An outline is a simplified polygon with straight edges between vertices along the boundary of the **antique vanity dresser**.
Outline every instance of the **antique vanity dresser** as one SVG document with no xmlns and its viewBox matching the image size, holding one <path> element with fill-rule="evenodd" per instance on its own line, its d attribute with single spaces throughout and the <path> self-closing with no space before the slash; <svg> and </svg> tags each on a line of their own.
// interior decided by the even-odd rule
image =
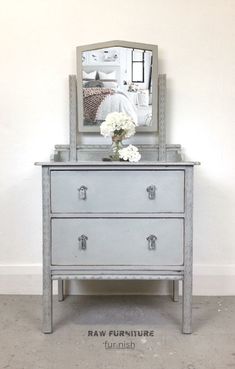
<svg viewBox="0 0 235 369">
<path fill-rule="evenodd" d="M 100 44 L 77 47 L 77 75 L 69 76 L 70 104 L 70 145 L 56 145 L 53 161 L 35 164 L 42 166 L 43 214 L 43 333 L 52 333 L 52 290 L 53 280 L 58 280 L 59 300 L 63 300 L 63 286 L 64 280 L 76 279 L 81 280 L 171 280 L 173 285 L 173 300 L 178 301 L 178 284 L 182 279 L 182 333 L 192 333 L 192 224 L 193 202 L 193 176 L 194 162 L 182 162 L 180 152 L 180 145 L 167 145 L 165 141 L 165 110 L 166 76 L 157 73 L 157 46 L 121 41 L 113 41 Z M 137 120 L 137 132 L 132 141 L 140 150 L 141 158 L 140 162 L 116 161 L 103 161 L 111 153 L 111 142 L 101 137 L 99 125 L 110 111 L 123 111 Z M 98 102 L 85 101 L 86 96 L 98 94 Z"/>
</svg>

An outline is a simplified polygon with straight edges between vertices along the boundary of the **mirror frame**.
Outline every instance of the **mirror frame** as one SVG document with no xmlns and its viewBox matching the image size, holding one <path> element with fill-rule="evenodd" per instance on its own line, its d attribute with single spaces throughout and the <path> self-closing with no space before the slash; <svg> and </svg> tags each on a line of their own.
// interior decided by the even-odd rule
<svg viewBox="0 0 235 369">
<path fill-rule="evenodd" d="M 86 127 L 83 123 L 83 94 L 82 87 L 83 89 L 82 78 L 82 52 L 113 47 L 121 47 L 147 50 L 152 52 L 153 61 L 152 68 L 152 125 L 149 127 L 137 127 L 136 132 L 159 132 L 158 121 L 158 49 L 157 45 L 148 44 L 126 41 L 116 40 L 114 41 L 110 41 L 79 46 L 76 48 L 77 54 L 77 111 L 78 131 L 81 132 L 100 133 L 99 127 L 94 127 L 90 126 Z"/>
</svg>

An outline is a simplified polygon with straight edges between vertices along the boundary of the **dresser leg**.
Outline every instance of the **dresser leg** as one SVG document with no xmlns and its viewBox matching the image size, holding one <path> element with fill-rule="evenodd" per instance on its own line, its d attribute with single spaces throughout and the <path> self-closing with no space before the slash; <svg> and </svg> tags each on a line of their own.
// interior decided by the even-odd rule
<svg viewBox="0 0 235 369">
<path fill-rule="evenodd" d="M 173 280 L 173 300 L 174 302 L 178 302 L 179 300 L 179 281 L 177 280 Z"/>
<path fill-rule="evenodd" d="M 183 280 L 183 287 L 182 306 L 182 332 L 186 334 L 191 334 L 192 332 L 192 278 L 187 278 Z"/>
<path fill-rule="evenodd" d="M 44 333 L 52 333 L 52 298 L 53 288 L 51 274 L 50 266 L 51 258 L 51 232 L 50 207 L 50 173 L 48 167 L 42 167 L 42 178 L 43 200 L 43 327 L 42 329 Z"/>
<path fill-rule="evenodd" d="M 51 276 L 45 275 L 43 279 L 43 333 L 52 333 L 52 311 L 53 305 L 52 307 L 53 287 L 53 282 L 51 278 Z"/>
<path fill-rule="evenodd" d="M 182 310 L 182 332 L 188 334 L 192 333 L 192 268 L 193 246 L 193 184 L 193 167 L 187 167 L 185 171 L 185 234 L 184 257 L 184 270 L 183 287 Z"/>
<path fill-rule="evenodd" d="M 58 301 L 60 302 L 64 300 L 64 281 L 62 279 L 58 279 Z"/>
</svg>

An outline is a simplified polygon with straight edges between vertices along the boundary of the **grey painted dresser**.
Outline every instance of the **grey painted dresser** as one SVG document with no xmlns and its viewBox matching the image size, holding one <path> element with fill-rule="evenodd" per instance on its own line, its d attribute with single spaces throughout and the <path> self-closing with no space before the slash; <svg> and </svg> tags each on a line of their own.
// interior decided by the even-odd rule
<svg viewBox="0 0 235 369">
<path fill-rule="evenodd" d="M 59 162 L 39 163 L 42 167 L 43 199 L 43 332 L 48 333 L 52 332 L 52 280 L 59 280 L 59 293 L 62 300 L 63 280 L 69 279 L 132 280 L 172 280 L 174 285 L 174 299 L 177 300 L 178 281 L 183 280 L 182 317 L 182 333 L 191 333 L 192 329 L 192 215 L 193 203 L 193 162 L 153 162 L 123 163 L 81 162 L 77 162 Z"/>
<path fill-rule="evenodd" d="M 88 45 L 77 48 L 77 75 L 69 75 L 70 137 L 69 145 L 56 145 L 55 150 L 54 161 L 36 164 L 42 166 L 43 200 L 43 332 L 52 333 L 52 290 L 53 280 L 58 280 L 59 300 L 63 300 L 63 281 L 73 279 L 88 280 L 170 280 L 173 285 L 173 300 L 178 301 L 179 280 L 182 280 L 182 333 L 192 333 L 192 227 L 193 197 L 193 178 L 194 162 L 182 162 L 180 152 L 180 145 L 166 144 L 165 108 L 166 102 L 166 75 L 157 73 L 157 46 L 123 41 L 110 41 L 105 43 Z M 98 125 L 86 127 L 83 119 L 82 100 L 82 68 L 83 52 L 119 46 L 133 49 L 152 50 L 152 111 L 153 125 L 148 127 L 137 127 L 140 145 L 141 159 L 138 163 L 101 161 L 110 154 L 110 145 L 101 145 L 83 144 L 79 134 L 100 134 Z M 148 144 L 141 142 L 142 134 L 151 138 Z"/>
</svg>

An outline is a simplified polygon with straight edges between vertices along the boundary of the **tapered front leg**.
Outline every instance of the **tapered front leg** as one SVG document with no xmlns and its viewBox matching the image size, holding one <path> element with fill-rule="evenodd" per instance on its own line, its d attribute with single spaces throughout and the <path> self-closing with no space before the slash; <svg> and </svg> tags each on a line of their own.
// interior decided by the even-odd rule
<svg viewBox="0 0 235 369">
<path fill-rule="evenodd" d="M 50 273 L 44 272 L 43 281 L 43 333 L 52 333 L 53 328 L 52 327 L 53 318 L 52 316 L 53 308 L 52 304 L 53 292 L 53 282 L 51 278 Z"/>
<path fill-rule="evenodd" d="M 51 269 L 50 271 L 51 263 L 51 231 L 50 208 L 50 172 L 47 166 L 43 166 L 42 171 L 42 181 L 43 203 L 43 333 L 52 333 L 52 296 L 53 290 L 52 286 Z"/>
<path fill-rule="evenodd" d="M 188 334 L 192 333 L 192 280 L 189 275 L 184 279 L 183 283 L 183 287 L 182 306 L 182 332 L 186 334 Z"/>
<path fill-rule="evenodd" d="M 58 301 L 60 302 L 64 300 L 64 281 L 62 279 L 58 279 Z"/>
<path fill-rule="evenodd" d="M 178 302 L 179 300 L 179 282 L 178 280 L 174 280 L 173 283 L 173 293 L 172 297 L 174 302 Z"/>
<path fill-rule="evenodd" d="M 184 257 L 184 270 L 183 287 L 182 310 L 182 331 L 187 334 L 192 333 L 192 269 L 193 247 L 193 167 L 187 167 L 185 171 L 185 234 Z"/>
</svg>

